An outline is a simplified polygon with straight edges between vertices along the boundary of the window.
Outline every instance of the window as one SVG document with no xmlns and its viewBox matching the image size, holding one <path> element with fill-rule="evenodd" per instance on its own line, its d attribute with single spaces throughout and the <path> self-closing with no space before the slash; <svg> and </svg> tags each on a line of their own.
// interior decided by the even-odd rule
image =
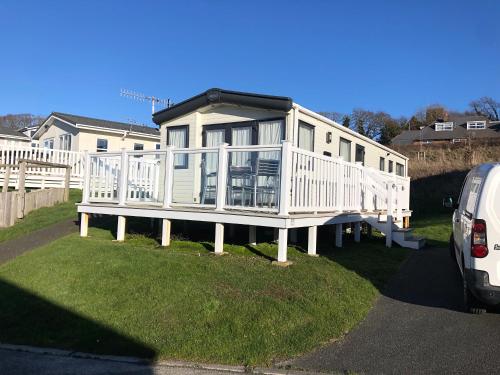
<svg viewBox="0 0 500 375">
<path fill-rule="evenodd" d="M 144 146 L 143 144 L 135 143 L 134 144 L 134 150 L 144 150 Z"/>
<path fill-rule="evenodd" d="M 364 165 L 365 153 L 365 149 L 364 147 L 360 145 L 356 145 L 355 154 L 355 162 L 361 162 L 363 166 Z"/>
<path fill-rule="evenodd" d="M 160 150 L 161 148 L 161 144 L 157 143 L 155 146 L 156 151 L 157 150 Z"/>
<path fill-rule="evenodd" d="M 393 161 L 389 160 L 388 167 L 388 171 L 389 173 L 393 173 Z"/>
<path fill-rule="evenodd" d="M 47 149 L 54 149 L 54 140 L 53 138 L 49 138 L 49 139 L 44 140 L 43 147 Z"/>
<path fill-rule="evenodd" d="M 332 155 L 330 152 L 324 151 L 323 154 L 325 156 L 331 157 Z"/>
<path fill-rule="evenodd" d="M 444 122 L 440 123 L 435 123 L 435 131 L 452 131 L 454 123 L 452 122 Z"/>
<path fill-rule="evenodd" d="M 184 148 L 188 147 L 188 125 L 184 125 L 182 126 L 178 126 L 167 128 L 167 145 L 172 146 L 176 148 Z M 186 169 L 188 166 L 188 154 L 176 154 L 174 161 L 174 167 L 177 169 Z"/>
<path fill-rule="evenodd" d="M 64 134 L 59 137 L 59 147 L 61 150 L 65 150 L 67 151 L 71 150 L 71 134 Z"/>
<path fill-rule="evenodd" d="M 486 127 L 486 121 L 468 121 L 467 124 L 467 128 L 468 130 L 472 130 L 485 129 Z"/>
<path fill-rule="evenodd" d="M 99 139 L 98 137 L 96 148 L 97 152 L 107 152 L 108 148 L 108 140 L 106 139 Z"/>
<path fill-rule="evenodd" d="M 304 122 L 299 122 L 298 137 L 298 147 L 309 151 L 314 151 L 314 126 L 308 124 Z"/>
<path fill-rule="evenodd" d="M 404 176 L 404 166 L 401 164 L 400 163 L 396 163 L 396 174 L 399 176 Z"/>
<path fill-rule="evenodd" d="M 381 157 L 380 156 L 379 164 L 379 168 L 381 171 L 385 171 L 385 158 Z"/>
<path fill-rule="evenodd" d="M 351 160 L 351 142 L 343 138 L 340 138 L 339 149 L 339 156 L 345 161 L 350 162 Z"/>
</svg>

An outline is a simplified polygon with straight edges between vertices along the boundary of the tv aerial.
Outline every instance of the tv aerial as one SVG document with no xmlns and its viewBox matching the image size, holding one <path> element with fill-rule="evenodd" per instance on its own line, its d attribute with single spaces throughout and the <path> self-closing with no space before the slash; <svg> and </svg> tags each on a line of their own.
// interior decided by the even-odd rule
<svg viewBox="0 0 500 375">
<path fill-rule="evenodd" d="M 120 96 L 126 97 L 142 102 L 151 102 L 152 108 L 152 113 L 155 114 L 155 104 L 158 104 L 164 108 L 170 108 L 173 104 L 170 99 L 163 99 L 153 96 L 149 96 L 130 90 L 124 89 L 120 89 Z"/>
</svg>

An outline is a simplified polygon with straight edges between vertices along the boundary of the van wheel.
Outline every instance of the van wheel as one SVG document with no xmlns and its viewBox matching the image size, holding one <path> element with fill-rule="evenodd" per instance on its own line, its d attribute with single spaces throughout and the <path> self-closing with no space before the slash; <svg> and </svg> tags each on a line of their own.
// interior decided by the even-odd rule
<svg viewBox="0 0 500 375">
<path fill-rule="evenodd" d="M 483 303 L 480 302 L 472 293 L 468 288 L 466 280 L 464 276 L 463 280 L 463 284 L 464 302 L 465 312 L 473 314 L 478 315 L 485 313 L 486 313 L 486 309 Z"/>
<path fill-rule="evenodd" d="M 450 255 L 453 260 L 456 260 L 455 246 L 454 242 L 454 238 L 453 233 L 451 233 L 449 243 L 449 251 Z"/>
</svg>

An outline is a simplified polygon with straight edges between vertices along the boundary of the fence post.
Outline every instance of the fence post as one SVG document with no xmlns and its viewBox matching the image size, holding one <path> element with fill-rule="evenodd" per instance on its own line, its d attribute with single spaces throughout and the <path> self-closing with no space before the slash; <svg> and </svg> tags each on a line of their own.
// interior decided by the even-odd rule
<svg viewBox="0 0 500 375">
<path fill-rule="evenodd" d="M 292 172 L 292 143 L 289 141 L 282 141 L 281 160 L 280 185 L 279 215 L 285 216 L 288 215 L 289 211 L 290 196 Z"/>
<path fill-rule="evenodd" d="M 18 199 L 18 213 L 17 217 L 19 218 L 23 218 L 24 217 L 25 195 L 26 194 L 25 187 L 25 182 L 27 165 L 26 161 L 22 161 L 21 163 L 20 161 L 19 172 L 19 184 L 18 188 L 19 192 Z"/>
<path fill-rule="evenodd" d="M 89 151 L 84 151 L 85 164 L 84 171 L 84 183 L 82 197 L 82 202 L 83 204 L 87 204 L 89 200 L 90 190 L 91 168 L 91 163 L 90 156 L 88 152 Z"/>
<path fill-rule="evenodd" d="M 217 184 L 217 192 L 216 211 L 223 211 L 226 199 L 226 186 L 228 166 L 228 158 L 227 143 L 224 143 L 219 146 L 218 155 L 218 161 Z"/>
<path fill-rule="evenodd" d="M 121 166 L 120 177 L 119 200 L 119 205 L 124 206 L 126 203 L 128 188 L 128 156 L 125 148 L 122 148 L 121 155 Z"/>
<path fill-rule="evenodd" d="M 174 163 L 174 157 L 171 146 L 167 146 L 166 151 L 165 171 L 164 186 L 163 208 L 170 208 L 172 200 L 173 179 Z"/>
<path fill-rule="evenodd" d="M 67 166 L 65 170 L 65 178 L 64 193 L 64 197 L 63 199 L 65 202 L 69 200 L 70 181 L 71 170 L 71 166 Z"/>
<path fill-rule="evenodd" d="M 10 179 L 11 171 L 11 166 L 7 164 L 4 176 L 4 178 L 2 192 L 8 192 L 9 183 Z"/>
</svg>

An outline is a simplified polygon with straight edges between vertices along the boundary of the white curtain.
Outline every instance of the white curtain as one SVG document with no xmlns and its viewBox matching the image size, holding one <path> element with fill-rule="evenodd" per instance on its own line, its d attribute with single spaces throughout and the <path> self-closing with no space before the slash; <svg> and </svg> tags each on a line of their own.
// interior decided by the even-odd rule
<svg viewBox="0 0 500 375">
<path fill-rule="evenodd" d="M 186 148 L 186 128 L 180 129 L 169 129 L 168 132 L 169 142 L 169 146 L 173 146 L 176 148 Z M 179 154 L 175 154 L 174 166 L 184 166 L 186 159 L 187 155 Z"/>
<path fill-rule="evenodd" d="M 280 145 L 283 138 L 283 120 L 277 120 L 273 121 L 259 122 L 258 135 L 258 145 Z M 266 159 L 272 159 L 277 160 L 281 157 L 279 151 L 272 151 L 268 152 L 259 152 L 259 158 Z"/>
<path fill-rule="evenodd" d="M 252 145 L 252 127 L 237 127 L 232 129 L 232 145 L 235 146 Z M 242 166 L 251 166 L 250 152 L 232 152 L 231 165 Z"/>
<path fill-rule="evenodd" d="M 303 124 L 299 124 L 299 132 L 298 136 L 299 144 L 299 148 L 301 148 L 309 151 L 313 151 L 314 149 L 314 144 L 313 146 L 314 138 L 314 127 Z"/>
<path fill-rule="evenodd" d="M 340 140 L 339 156 L 343 158 L 344 161 L 350 162 L 351 160 L 351 142 L 341 139 Z"/>
<path fill-rule="evenodd" d="M 225 129 L 217 129 L 215 130 L 206 130 L 206 147 L 217 147 L 222 144 L 225 140 Z M 209 152 L 211 153 L 206 153 L 205 157 L 206 163 L 206 174 L 212 173 L 217 171 L 218 157 L 218 152 Z"/>
</svg>

